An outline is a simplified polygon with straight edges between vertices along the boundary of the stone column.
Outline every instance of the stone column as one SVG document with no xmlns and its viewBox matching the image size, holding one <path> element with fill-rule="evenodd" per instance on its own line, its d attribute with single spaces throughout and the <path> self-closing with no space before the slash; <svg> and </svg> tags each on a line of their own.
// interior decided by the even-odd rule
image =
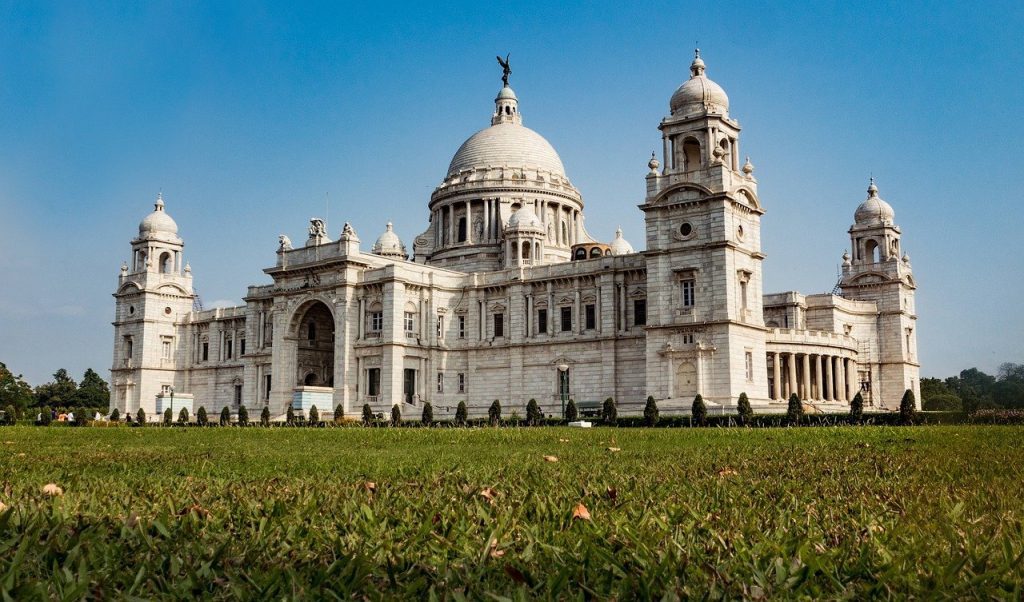
<svg viewBox="0 0 1024 602">
<path fill-rule="evenodd" d="M 466 240 L 467 244 L 473 244 L 472 220 L 471 201 L 470 199 L 465 202 L 466 212 Z"/>
<path fill-rule="evenodd" d="M 847 359 L 846 374 L 847 398 L 852 401 L 853 398 L 856 394 L 856 362 L 852 359 Z"/>
<path fill-rule="evenodd" d="M 843 367 L 843 358 L 839 357 L 835 357 L 835 395 L 836 401 L 846 401 L 845 394 L 845 375 Z"/>
<path fill-rule="evenodd" d="M 553 326 L 554 328 L 554 314 L 553 291 L 553 283 L 549 281 L 547 284 L 547 316 L 546 325 L 547 335 L 550 337 L 554 335 Z"/>
<path fill-rule="evenodd" d="M 799 395 L 797 387 L 797 380 L 796 357 L 795 353 L 789 353 L 788 370 L 789 394 L 787 397 L 792 396 L 793 392 Z"/>
<path fill-rule="evenodd" d="M 573 329 L 577 334 L 581 334 L 583 331 L 583 327 L 585 323 L 580 313 L 581 307 L 581 294 L 578 287 L 579 285 L 577 280 L 574 295 L 574 312 L 575 328 Z"/>
<path fill-rule="evenodd" d="M 823 360 L 825 371 L 825 376 L 823 382 L 823 398 L 827 401 L 832 401 L 834 397 L 833 378 L 833 369 L 832 356 L 823 356 Z"/>
<path fill-rule="evenodd" d="M 483 242 L 488 242 L 491 240 L 490 223 L 490 199 L 483 199 L 483 221 L 484 225 L 483 232 Z"/>
<path fill-rule="evenodd" d="M 813 397 L 811 392 L 810 373 L 811 375 L 810 366 L 810 356 L 806 353 L 802 355 L 802 386 L 803 388 L 802 399 L 812 399 Z"/>
<path fill-rule="evenodd" d="M 454 204 L 450 204 L 448 207 L 449 220 L 448 218 L 449 225 L 448 234 L 448 242 L 450 246 L 453 246 L 456 240 L 455 217 Z"/>
<path fill-rule="evenodd" d="M 823 400 L 822 381 L 822 357 L 820 354 L 815 356 L 815 399 Z"/>
<path fill-rule="evenodd" d="M 772 352 L 773 360 L 773 384 L 772 399 L 782 399 L 781 380 L 781 355 L 777 352 Z"/>
<path fill-rule="evenodd" d="M 623 279 L 621 284 L 619 293 L 620 299 L 619 307 L 620 325 L 621 331 L 624 332 L 628 330 L 628 326 L 626 320 L 626 286 L 625 279 Z"/>
</svg>

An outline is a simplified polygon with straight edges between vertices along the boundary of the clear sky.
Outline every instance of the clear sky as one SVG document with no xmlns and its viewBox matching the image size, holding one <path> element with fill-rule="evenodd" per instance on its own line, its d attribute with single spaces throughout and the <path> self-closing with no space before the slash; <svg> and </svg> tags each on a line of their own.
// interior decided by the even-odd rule
<svg viewBox="0 0 1024 602">
<path fill-rule="evenodd" d="M 113 292 L 132 237 L 160 189 L 183 238 L 204 305 L 239 304 L 247 285 L 270 282 L 261 270 L 274 264 L 278 233 L 303 241 L 309 217 L 329 215 L 332 238 L 350 220 L 368 249 L 389 219 L 407 244 L 428 225 L 427 201 L 462 140 L 488 124 L 501 75 L 494 55 L 509 53 L 524 122 L 553 143 L 586 203 L 586 227 L 598 239 L 610 240 L 618 224 L 636 248 L 643 248 L 642 201 L 647 160 L 661 145 L 657 127 L 672 93 L 687 77 L 695 40 L 699 42 L 709 75 L 729 92 L 732 116 L 743 124 L 740 152 L 754 163 L 762 202 L 765 292 L 832 290 L 851 221 L 872 173 L 893 208 L 918 279 L 919 344 L 923 376 L 948 376 L 973 365 L 991 373 L 1003 361 L 1024 362 L 1024 278 L 1021 273 L 1024 172 L 1019 146 L 1024 134 L 1024 3 L 816 2 L 800 9 L 793 3 L 526 2 L 325 4 L 239 2 L 0 2 L 0 360 L 38 385 L 63 366 L 79 378 L 88 366 L 108 376 L 112 353 Z"/>
</svg>

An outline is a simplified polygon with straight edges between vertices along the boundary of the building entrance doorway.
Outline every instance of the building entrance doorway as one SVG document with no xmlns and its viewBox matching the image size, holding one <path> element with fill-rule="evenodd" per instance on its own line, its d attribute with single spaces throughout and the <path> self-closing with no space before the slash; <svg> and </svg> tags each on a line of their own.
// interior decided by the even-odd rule
<svg viewBox="0 0 1024 602">
<path fill-rule="evenodd" d="M 413 403 L 413 397 L 416 392 L 416 369 L 404 369 L 404 396 L 405 402 L 410 404 Z"/>
</svg>

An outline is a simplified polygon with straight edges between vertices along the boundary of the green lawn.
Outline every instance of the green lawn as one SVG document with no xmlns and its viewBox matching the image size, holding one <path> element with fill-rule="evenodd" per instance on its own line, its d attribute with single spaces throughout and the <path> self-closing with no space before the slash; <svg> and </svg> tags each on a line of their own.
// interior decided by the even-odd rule
<svg viewBox="0 0 1024 602">
<path fill-rule="evenodd" d="M 10 507 L 0 515 L 0 587 L 5 599 L 107 597 L 322 598 L 387 598 L 586 597 L 646 598 L 664 595 L 730 597 L 1021 597 L 1024 580 L 1024 427 L 961 426 L 770 429 L 324 429 L 0 428 L 1 501 Z M 41 488 L 52 481 L 64 490 L 63 496 L 46 497 Z M 572 518 L 581 502 L 591 519 Z"/>
</svg>

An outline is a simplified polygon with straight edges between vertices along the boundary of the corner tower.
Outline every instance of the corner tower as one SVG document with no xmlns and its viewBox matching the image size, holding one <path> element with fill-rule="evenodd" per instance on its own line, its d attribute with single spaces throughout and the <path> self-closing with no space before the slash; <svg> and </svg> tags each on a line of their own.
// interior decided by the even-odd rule
<svg viewBox="0 0 1024 602">
<path fill-rule="evenodd" d="M 877 358 L 869 358 L 872 368 L 872 394 L 882 407 L 897 408 L 906 389 L 913 390 L 920 408 L 920 385 L 916 338 L 915 280 L 912 271 L 909 255 L 901 252 L 901 230 L 894 220 L 894 209 L 879 196 L 878 188 L 872 177 L 867 190 L 868 197 L 856 208 L 853 225 L 849 229 L 851 243 L 850 252 L 844 254 L 840 287 L 842 296 L 851 299 L 875 302 L 878 310 L 876 329 L 878 342 Z"/>
<path fill-rule="evenodd" d="M 190 266 L 182 264 L 183 240 L 179 238 L 177 223 L 166 213 L 162 195 L 158 195 L 153 211 L 141 221 L 137 237 L 131 241 L 132 257 L 130 263 L 122 264 L 115 297 L 115 339 L 112 378 L 113 388 L 110 408 L 134 414 L 141 406 L 150 417 L 156 412 L 156 396 L 182 384 L 176 382 L 176 371 L 183 366 L 186 342 L 179 334 L 179 324 L 192 310 L 195 297 Z"/>
<path fill-rule="evenodd" d="M 670 99 L 670 114 L 659 125 L 663 140 L 663 170 L 655 158 L 649 164 L 646 201 L 639 207 L 645 212 L 647 255 L 647 373 L 649 394 L 686 403 L 699 393 L 708 401 L 732 406 L 743 391 L 753 400 L 768 401 L 764 328 L 762 308 L 762 255 L 760 241 L 760 217 L 764 213 L 757 194 L 757 184 L 750 161 L 739 165 L 739 124 L 729 117 L 729 100 L 723 88 L 708 78 L 698 49 L 690 66 L 690 78 L 677 89 Z"/>
</svg>

